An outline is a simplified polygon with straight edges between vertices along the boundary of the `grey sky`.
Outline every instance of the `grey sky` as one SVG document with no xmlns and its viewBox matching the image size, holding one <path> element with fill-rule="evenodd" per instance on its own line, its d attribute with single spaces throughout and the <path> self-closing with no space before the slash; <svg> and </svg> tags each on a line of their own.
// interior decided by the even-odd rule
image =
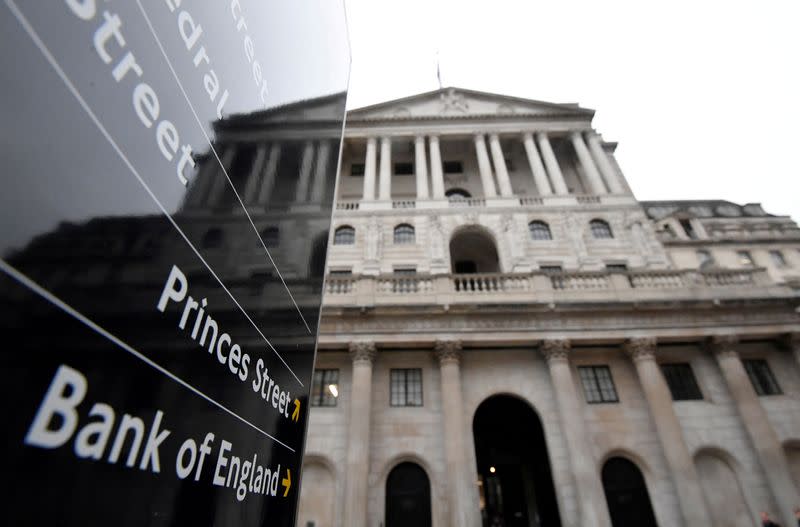
<svg viewBox="0 0 800 527">
<path fill-rule="evenodd" d="M 439 51 L 443 84 L 557 102 L 574 102 L 596 110 L 595 126 L 607 141 L 618 141 L 617 158 L 639 199 L 726 199 L 740 203 L 760 201 L 768 212 L 800 218 L 800 66 L 800 2 L 674 1 L 661 3 L 629 1 L 522 1 L 406 0 L 402 1 L 346 0 L 352 53 L 349 105 L 350 109 L 437 88 L 435 54 Z"/>
</svg>

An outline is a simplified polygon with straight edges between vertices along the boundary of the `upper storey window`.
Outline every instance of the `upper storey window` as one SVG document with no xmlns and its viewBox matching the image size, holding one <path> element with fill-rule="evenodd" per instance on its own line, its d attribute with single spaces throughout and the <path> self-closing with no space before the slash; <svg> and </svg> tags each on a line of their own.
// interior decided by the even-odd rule
<svg viewBox="0 0 800 527">
<path fill-rule="evenodd" d="M 681 219 L 680 224 L 686 235 L 691 239 L 698 239 L 698 236 L 692 225 L 691 220 L 687 219 Z"/>
<path fill-rule="evenodd" d="M 609 239 L 613 238 L 613 234 L 610 226 L 605 220 L 595 219 L 590 222 L 590 229 L 592 234 L 595 239 Z"/>
<path fill-rule="evenodd" d="M 531 221 L 528 226 L 530 235 L 532 240 L 552 240 L 552 235 L 548 224 L 542 221 Z"/>
<path fill-rule="evenodd" d="M 334 245 L 353 245 L 355 242 L 355 229 L 350 226 L 342 226 L 337 228 L 334 235 Z"/>
<path fill-rule="evenodd" d="M 365 172 L 365 165 L 362 163 L 353 163 L 351 166 L 350 176 L 359 177 L 364 176 Z"/>
<path fill-rule="evenodd" d="M 786 260 L 783 254 L 780 250 L 770 250 L 769 253 L 774 265 L 780 268 L 787 267 L 788 265 Z"/>
<path fill-rule="evenodd" d="M 699 262 L 699 269 L 706 269 L 713 266 L 715 263 L 714 259 L 710 251 L 706 250 L 698 250 L 697 255 Z"/>
<path fill-rule="evenodd" d="M 280 244 L 280 232 L 278 227 L 274 226 L 269 226 L 264 229 L 261 233 L 261 237 L 264 243 L 267 248 L 277 248 Z"/>
<path fill-rule="evenodd" d="M 443 172 L 447 174 L 456 173 L 463 173 L 463 165 L 461 161 L 443 161 Z"/>
<path fill-rule="evenodd" d="M 415 231 L 414 227 L 408 224 L 399 224 L 394 229 L 394 234 L 393 238 L 394 244 L 411 244 L 415 243 Z"/>
<path fill-rule="evenodd" d="M 739 262 L 739 264 L 745 267 L 754 267 L 755 265 L 752 255 L 749 251 L 737 251 L 737 255 Z"/>
<path fill-rule="evenodd" d="M 394 164 L 394 175 L 413 175 L 414 173 L 413 164 L 409 162 L 398 162 Z"/>
</svg>

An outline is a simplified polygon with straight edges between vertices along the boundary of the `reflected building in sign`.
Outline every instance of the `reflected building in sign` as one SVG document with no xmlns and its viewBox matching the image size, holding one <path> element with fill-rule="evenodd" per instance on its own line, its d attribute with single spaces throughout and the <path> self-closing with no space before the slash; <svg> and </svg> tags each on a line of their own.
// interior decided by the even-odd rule
<svg viewBox="0 0 800 527">
<path fill-rule="evenodd" d="M 215 430 L 240 450 L 248 449 L 293 470 L 295 490 L 300 487 L 300 469 L 277 445 L 229 424 L 219 429 L 220 409 L 211 405 L 197 409 L 197 395 L 188 393 L 176 382 L 153 381 L 151 368 L 132 361 L 97 333 L 105 330 L 180 380 L 191 379 L 192 387 L 244 416 L 302 452 L 303 428 L 290 420 L 272 420 L 248 384 L 239 383 L 234 362 L 218 365 L 223 357 L 205 342 L 207 329 L 192 328 L 193 314 L 183 333 L 156 307 L 171 267 L 181 269 L 191 294 L 214 322 L 213 338 L 224 333 L 253 356 L 248 381 L 253 383 L 256 358 L 264 357 L 275 371 L 279 366 L 264 343 L 265 336 L 286 363 L 307 384 L 313 360 L 346 94 L 335 94 L 253 113 L 232 116 L 214 124 L 215 148 L 197 159 L 197 175 L 173 218 L 183 235 L 160 214 L 94 217 L 82 222 L 65 222 L 4 255 L 6 262 L 103 330 L 87 331 L 81 323 L 21 287 L 13 278 L 2 275 L 3 330 L 11 342 L 19 342 L 18 354 L 6 354 L 4 368 L 15 373 L 4 381 L 7 391 L 33 395 L 41 380 L 31 375 L 27 361 L 34 357 L 46 375 L 52 362 L 64 361 L 94 380 L 91 393 L 102 393 L 108 403 L 136 415 L 163 409 L 165 424 L 174 434 Z M 93 492 L 72 496 L 62 515 L 96 523 L 118 513 L 111 495 L 124 487 L 127 501 L 146 504 L 118 524 L 141 525 L 153 517 L 166 524 L 211 524 L 294 525 L 293 501 L 276 498 L 236 500 L 236 491 L 181 481 L 172 474 L 177 444 L 161 450 L 163 475 L 130 488 L 130 472 L 118 469 L 107 475 L 103 489 L 98 488 L 94 463 L 70 460 L 68 454 L 47 469 L 55 478 L 65 469 L 70 475 L 58 480 Z M 36 409 L 37 398 L 8 419 L 9 429 L 25 431 Z M 42 463 L 29 447 L 8 467 L 9 473 Z M 25 521 L 44 523 L 53 511 L 23 509 Z M 296 393 L 304 410 L 308 400 L 277 372 L 270 375 Z M 209 266 L 186 247 L 187 238 Z"/>
<path fill-rule="evenodd" d="M 449 88 L 350 111 L 347 119 L 317 359 L 298 526 L 306 527 L 397 526 L 659 526 L 754 525 L 762 509 L 789 525 L 800 502 L 800 231 L 792 219 L 767 213 L 758 204 L 739 205 L 723 201 L 638 201 L 613 157 L 616 144 L 604 140 L 592 127 L 593 112 L 574 104 L 556 104 L 460 89 Z"/>
</svg>

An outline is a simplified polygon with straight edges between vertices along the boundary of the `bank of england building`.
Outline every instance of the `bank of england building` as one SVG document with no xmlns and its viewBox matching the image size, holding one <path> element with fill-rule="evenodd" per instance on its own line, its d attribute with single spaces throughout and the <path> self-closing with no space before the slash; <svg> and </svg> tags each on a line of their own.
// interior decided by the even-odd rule
<svg viewBox="0 0 800 527">
<path fill-rule="evenodd" d="M 349 111 L 341 157 L 310 413 L 298 526 L 604 526 L 755 525 L 762 509 L 788 525 L 800 500 L 800 232 L 794 220 L 758 205 L 721 201 L 637 201 L 614 156 L 615 146 L 592 127 L 594 112 L 574 104 L 557 104 L 461 89 L 445 89 Z"/>
</svg>

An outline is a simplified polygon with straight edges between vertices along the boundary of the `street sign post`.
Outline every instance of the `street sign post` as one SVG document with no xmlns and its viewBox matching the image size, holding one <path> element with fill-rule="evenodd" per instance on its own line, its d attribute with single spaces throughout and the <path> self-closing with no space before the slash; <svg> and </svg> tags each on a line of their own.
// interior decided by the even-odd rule
<svg viewBox="0 0 800 527">
<path fill-rule="evenodd" d="M 0 389 L 4 402 L 1 505 L 8 525 L 295 525 L 326 252 L 342 132 L 349 61 L 343 6 L 335 2 L 290 3 L 249 0 L 193 3 L 170 0 L 28 2 L 3 0 L 0 10 L 2 192 L 0 198 L 0 323 L 4 340 Z"/>
</svg>

